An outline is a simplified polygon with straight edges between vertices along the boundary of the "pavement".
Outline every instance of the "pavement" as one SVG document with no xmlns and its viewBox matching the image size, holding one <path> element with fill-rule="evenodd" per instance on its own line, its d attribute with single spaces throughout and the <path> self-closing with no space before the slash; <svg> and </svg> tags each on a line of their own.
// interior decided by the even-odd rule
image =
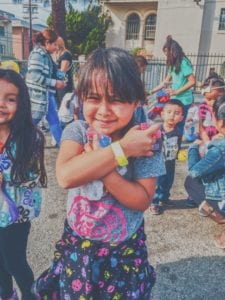
<svg viewBox="0 0 225 300">
<path fill-rule="evenodd" d="M 185 162 L 177 161 L 176 175 L 171 197 L 173 199 L 175 206 L 164 211 L 162 215 L 152 216 L 148 209 L 145 213 L 145 224 L 149 254 L 149 259 L 151 263 L 155 268 L 157 275 L 157 281 L 153 291 L 153 300 L 225 300 L 225 286 L 224 282 L 225 274 L 225 252 L 216 248 L 213 243 L 213 235 L 220 230 L 219 226 L 215 224 L 206 217 L 200 217 L 196 208 L 194 209 L 189 209 L 185 207 L 186 194 L 183 187 L 184 179 L 187 173 Z M 67 192 L 59 187 L 56 181 L 55 174 L 55 161 L 57 153 L 57 149 L 49 147 L 46 150 L 46 162 L 48 177 L 48 188 L 44 190 L 44 195 L 42 211 L 39 217 L 34 220 L 29 238 L 28 251 L 28 258 L 34 271 L 36 277 L 49 266 L 53 256 L 54 244 L 61 236 L 63 228 L 63 224 L 66 214 L 66 196 Z"/>
</svg>

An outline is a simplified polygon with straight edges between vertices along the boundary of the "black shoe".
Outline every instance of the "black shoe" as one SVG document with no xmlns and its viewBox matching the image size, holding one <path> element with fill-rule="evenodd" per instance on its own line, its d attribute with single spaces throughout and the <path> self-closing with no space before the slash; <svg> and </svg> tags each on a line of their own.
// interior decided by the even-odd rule
<svg viewBox="0 0 225 300">
<path fill-rule="evenodd" d="M 169 199 L 168 199 L 161 201 L 162 205 L 163 206 L 174 207 L 175 205 L 175 203 L 171 200 Z"/>
<path fill-rule="evenodd" d="M 186 206 L 190 208 L 196 208 L 198 206 L 195 201 L 189 198 L 188 198 L 185 203 L 185 207 Z"/>
</svg>

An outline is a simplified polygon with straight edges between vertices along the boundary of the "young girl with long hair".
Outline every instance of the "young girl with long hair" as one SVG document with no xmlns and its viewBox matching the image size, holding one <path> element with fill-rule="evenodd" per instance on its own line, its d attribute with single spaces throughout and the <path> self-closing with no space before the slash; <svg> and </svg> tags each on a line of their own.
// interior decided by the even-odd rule
<svg viewBox="0 0 225 300">
<path fill-rule="evenodd" d="M 166 89 L 171 98 L 180 100 L 184 106 L 184 118 L 182 122 L 178 126 L 183 133 L 184 125 L 188 110 L 193 102 L 193 93 L 191 89 L 195 84 L 196 80 L 193 74 L 193 69 L 190 60 L 186 56 L 183 51 L 182 47 L 169 35 L 166 40 L 166 42 L 163 47 L 163 51 L 166 56 L 167 60 L 168 73 L 162 83 L 161 83 L 150 92 L 155 93 L 161 89 L 167 87 L 168 84 L 172 83 L 172 88 Z"/>
<path fill-rule="evenodd" d="M 31 224 L 30 221 L 39 215 L 41 204 L 41 187 L 46 187 L 46 175 L 44 165 L 44 138 L 41 132 L 38 131 L 32 121 L 31 113 L 30 100 L 27 88 L 24 81 L 21 76 L 13 70 L 0 70 L 0 175 L 0 299 L 18 299 L 13 288 L 12 276 L 14 278 L 21 292 L 23 300 L 31 300 L 33 297 L 30 290 L 34 279 L 33 273 L 26 259 L 26 254 L 27 242 Z"/>
<path fill-rule="evenodd" d="M 74 89 L 73 78 L 73 64 L 72 55 L 68 49 L 66 49 L 64 40 L 60 37 L 58 37 L 56 41 L 57 46 L 57 50 L 54 54 L 53 52 L 53 57 L 56 63 L 58 68 L 64 75 L 66 79 L 66 85 L 65 89 L 57 90 L 57 100 L 59 105 L 60 105 L 63 98 L 66 93 L 72 93 Z"/>
<path fill-rule="evenodd" d="M 99 49 L 94 51 L 81 71 L 78 88 L 79 97 L 82 101 L 85 121 L 78 120 L 68 125 L 64 132 L 57 162 L 57 176 L 59 184 L 63 187 L 69 189 L 67 204 L 67 218 L 62 238 L 56 245 L 55 257 L 50 268 L 39 277 L 34 286 L 34 292 L 42 299 L 64 299 L 145 299 L 149 299 L 155 279 L 153 268 L 148 262 L 147 250 L 145 240 L 143 213 L 149 206 L 154 194 L 156 177 L 164 173 L 165 169 L 161 152 L 153 153 L 151 149 L 155 140 L 154 133 L 160 127 L 156 124 L 146 130 L 140 130 L 139 126 L 134 126 L 133 116 L 138 102 L 144 100 L 145 94 L 136 63 L 131 55 L 122 49 L 115 48 Z"/>
</svg>

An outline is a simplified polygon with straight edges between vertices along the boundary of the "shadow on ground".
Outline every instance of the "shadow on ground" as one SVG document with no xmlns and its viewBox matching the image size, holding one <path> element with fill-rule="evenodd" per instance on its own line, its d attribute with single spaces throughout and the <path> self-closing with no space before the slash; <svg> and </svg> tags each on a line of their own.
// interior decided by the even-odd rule
<svg viewBox="0 0 225 300">
<path fill-rule="evenodd" d="M 156 268 L 157 277 L 157 281 L 153 291 L 153 300 L 158 300 L 225 300 L 225 292 L 224 277 L 220 274 L 224 274 L 225 266 L 225 261 L 223 256 L 207 256 L 205 257 L 193 257 L 185 259 L 182 259 L 176 262 L 162 264 L 158 264 Z"/>
</svg>

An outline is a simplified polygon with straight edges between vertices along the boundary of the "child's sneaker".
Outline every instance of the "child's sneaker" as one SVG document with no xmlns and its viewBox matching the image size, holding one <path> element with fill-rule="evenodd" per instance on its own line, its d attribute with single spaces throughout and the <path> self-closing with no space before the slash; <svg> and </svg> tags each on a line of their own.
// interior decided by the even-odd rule
<svg viewBox="0 0 225 300">
<path fill-rule="evenodd" d="M 151 214 L 156 215 L 157 215 L 161 214 L 161 210 L 159 205 L 151 205 L 149 209 L 150 209 Z"/>
<path fill-rule="evenodd" d="M 196 208 L 198 206 L 195 201 L 190 198 L 188 198 L 185 203 L 186 206 L 190 208 Z"/>
</svg>

